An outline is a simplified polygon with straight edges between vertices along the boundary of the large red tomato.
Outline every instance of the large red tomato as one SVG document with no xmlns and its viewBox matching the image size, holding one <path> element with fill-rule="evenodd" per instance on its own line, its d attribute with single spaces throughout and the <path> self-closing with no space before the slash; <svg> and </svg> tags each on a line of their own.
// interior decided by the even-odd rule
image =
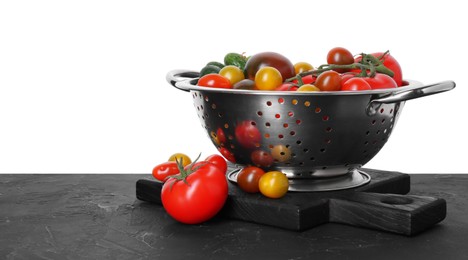
<svg viewBox="0 0 468 260">
<path fill-rule="evenodd" d="M 255 76 L 257 72 L 260 68 L 267 67 L 273 67 L 277 69 L 280 73 L 283 80 L 285 80 L 294 76 L 295 76 L 295 71 L 294 66 L 289 59 L 282 55 L 278 53 L 272 52 L 263 52 L 251 56 L 247 61 L 244 70 L 245 77 L 252 80 L 255 80 Z"/>
<path fill-rule="evenodd" d="M 188 169 L 176 177 L 170 177 L 163 185 L 161 193 L 161 199 L 164 208 L 169 215 L 178 221 L 187 224 L 198 224 L 207 221 L 216 215 L 223 207 L 228 195 L 228 184 L 224 173 L 217 167 L 211 163 L 206 163 L 191 173 Z"/>
<path fill-rule="evenodd" d="M 396 88 L 398 87 L 396 82 L 393 79 L 393 78 L 385 74 L 377 73 L 376 73 L 375 77 L 365 77 L 361 78 L 364 79 L 369 84 L 372 89 L 379 89 Z"/>
</svg>

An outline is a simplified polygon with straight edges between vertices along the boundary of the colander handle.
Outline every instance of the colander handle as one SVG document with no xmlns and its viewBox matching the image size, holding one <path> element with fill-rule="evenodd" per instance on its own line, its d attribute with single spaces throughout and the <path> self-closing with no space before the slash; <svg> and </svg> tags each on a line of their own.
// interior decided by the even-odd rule
<svg viewBox="0 0 468 260">
<path fill-rule="evenodd" d="M 382 104 L 387 104 L 400 102 L 422 97 L 444 92 L 447 91 L 452 90 L 456 85 L 454 81 L 442 81 L 442 82 L 426 85 L 412 89 L 404 91 L 399 92 L 395 92 L 395 94 L 380 98 L 375 99 L 370 102 L 368 106 L 368 114 L 371 115 L 375 114 L 378 108 Z"/>
<path fill-rule="evenodd" d="M 166 76 L 166 79 L 168 83 L 169 83 L 176 88 L 188 92 L 190 89 L 187 87 L 191 84 L 181 84 L 179 83 L 184 82 L 189 80 L 198 78 L 200 75 L 200 73 L 195 71 L 183 70 L 173 70 L 169 72 L 168 72 Z"/>
</svg>

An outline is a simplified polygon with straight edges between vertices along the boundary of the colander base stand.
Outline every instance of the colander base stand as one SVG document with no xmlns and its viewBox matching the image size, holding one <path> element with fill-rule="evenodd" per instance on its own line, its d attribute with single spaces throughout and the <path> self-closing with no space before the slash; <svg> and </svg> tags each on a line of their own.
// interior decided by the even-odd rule
<svg viewBox="0 0 468 260">
<path fill-rule="evenodd" d="M 411 236 L 417 234 L 430 228 L 444 219 L 446 215 L 446 203 L 443 199 L 428 197 L 406 195 L 410 190 L 410 175 L 399 172 L 361 169 L 371 176 L 371 181 L 366 185 L 351 189 L 325 192 L 290 192 L 284 197 L 280 199 L 269 199 L 260 194 L 248 194 L 239 189 L 236 184 L 229 182 L 229 195 L 225 205 L 220 213 L 220 217 L 230 218 L 292 230 L 300 231 L 312 228 L 322 224 L 332 222 L 373 229 Z M 136 181 L 136 194 L 138 199 L 161 205 L 160 191 L 163 183 L 146 179 Z"/>
</svg>

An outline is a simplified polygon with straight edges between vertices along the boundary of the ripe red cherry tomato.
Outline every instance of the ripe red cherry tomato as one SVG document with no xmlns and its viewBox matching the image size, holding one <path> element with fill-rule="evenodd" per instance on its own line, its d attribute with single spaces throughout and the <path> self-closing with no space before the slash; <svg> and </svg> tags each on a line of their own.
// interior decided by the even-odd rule
<svg viewBox="0 0 468 260">
<path fill-rule="evenodd" d="M 213 164 L 217 167 L 224 173 L 226 173 L 227 169 L 227 163 L 225 159 L 221 156 L 216 154 L 215 154 L 208 156 L 205 160 L 205 161 Z"/>
<path fill-rule="evenodd" d="M 169 215 L 180 222 L 188 224 L 198 224 L 207 221 L 216 215 L 223 207 L 228 195 L 228 184 L 224 173 L 219 170 L 214 164 L 207 163 L 186 176 L 184 180 L 179 180 L 171 176 L 164 184 L 161 191 L 161 200 L 164 208 Z"/>
<path fill-rule="evenodd" d="M 341 90 L 344 91 L 353 91 L 370 90 L 372 89 L 370 85 L 367 81 L 362 78 L 358 78 L 354 77 L 347 80 L 343 83 L 342 84 Z"/>
<path fill-rule="evenodd" d="M 170 176 L 179 174 L 179 170 L 176 161 L 169 161 L 160 164 L 154 167 L 152 171 L 152 174 L 154 178 L 162 182 L 165 182 L 168 177 Z"/>
<path fill-rule="evenodd" d="M 254 121 L 248 120 L 244 121 L 243 121 L 236 126 L 235 131 L 235 137 L 238 143 L 243 147 L 248 149 L 252 149 L 260 146 L 261 138 L 262 138 L 261 134 Z"/>
<path fill-rule="evenodd" d="M 237 162 L 236 161 L 234 154 L 226 148 L 224 147 L 219 147 L 218 150 L 224 158 L 225 158 L 229 161 L 233 163 Z"/>
<path fill-rule="evenodd" d="M 255 193 L 259 192 L 259 181 L 262 175 L 265 173 L 261 168 L 253 166 L 243 168 L 238 174 L 237 177 L 237 183 L 242 190 L 249 193 Z"/>
<path fill-rule="evenodd" d="M 228 78 L 222 76 L 218 74 L 208 74 L 203 76 L 198 80 L 198 81 L 197 85 L 200 86 L 216 88 L 225 88 L 227 89 L 232 88 L 231 83 Z"/>
<path fill-rule="evenodd" d="M 251 160 L 253 164 L 259 167 L 267 168 L 271 166 L 273 164 L 274 160 L 271 154 L 265 151 L 261 150 L 256 150 L 251 153 Z"/>
<path fill-rule="evenodd" d="M 383 58 L 383 65 L 392 71 L 393 71 L 394 75 L 393 78 L 397 85 L 398 86 L 402 86 L 403 84 L 402 70 L 400 65 L 396 59 L 391 55 L 388 52 Z M 384 53 L 382 52 L 371 53 L 374 57 L 381 57 Z M 360 56 L 356 57 L 355 62 L 360 62 L 362 58 L 363 57 Z"/>
<path fill-rule="evenodd" d="M 396 82 L 393 79 L 393 78 L 385 74 L 377 73 L 376 73 L 375 77 L 371 78 L 372 77 L 368 77 L 362 78 L 367 82 L 368 82 L 372 89 L 379 89 L 396 88 L 398 87 Z"/>
<path fill-rule="evenodd" d="M 301 78 L 304 85 L 305 84 L 313 84 L 315 82 L 316 78 L 315 76 L 311 75 L 307 75 Z M 298 80 L 297 79 L 292 81 L 293 83 L 298 84 Z"/>
<path fill-rule="evenodd" d="M 329 64 L 346 65 L 354 63 L 354 58 L 350 51 L 345 48 L 341 47 L 335 47 L 328 52 L 327 57 L 327 63 Z M 348 69 L 336 69 L 334 70 L 340 73 L 342 73 L 350 70 Z"/>
<path fill-rule="evenodd" d="M 298 87 L 291 83 L 283 83 L 283 84 L 279 86 L 279 87 L 274 90 L 278 91 L 295 91 L 299 88 Z"/>
<path fill-rule="evenodd" d="M 314 84 L 317 87 L 322 91 L 335 91 L 340 90 L 341 86 L 341 77 L 339 73 L 335 71 L 325 71 L 318 76 Z"/>
</svg>

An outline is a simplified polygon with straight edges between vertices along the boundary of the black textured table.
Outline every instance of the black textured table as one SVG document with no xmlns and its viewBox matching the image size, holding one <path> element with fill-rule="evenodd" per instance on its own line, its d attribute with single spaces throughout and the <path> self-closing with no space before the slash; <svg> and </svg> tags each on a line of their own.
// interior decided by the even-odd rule
<svg viewBox="0 0 468 260">
<path fill-rule="evenodd" d="M 263 259 L 267 257 L 271 259 L 457 259 L 466 259 L 468 255 L 466 240 L 468 236 L 468 175 L 431 175 L 423 174 L 411 175 L 411 190 L 409 194 L 429 196 L 445 199 L 447 203 L 447 216 L 443 221 L 427 231 L 411 237 L 339 224 L 329 223 L 303 231 L 294 231 L 219 217 L 201 225 L 188 226 L 179 223 L 170 218 L 161 206 L 138 200 L 135 195 L 135 182 L 143 178 L 151 179 L 149 175 L 133 174 L 108 174 L 10 175 L 2 174 L 0 178 L 0 259 Z"/>
</svg>

